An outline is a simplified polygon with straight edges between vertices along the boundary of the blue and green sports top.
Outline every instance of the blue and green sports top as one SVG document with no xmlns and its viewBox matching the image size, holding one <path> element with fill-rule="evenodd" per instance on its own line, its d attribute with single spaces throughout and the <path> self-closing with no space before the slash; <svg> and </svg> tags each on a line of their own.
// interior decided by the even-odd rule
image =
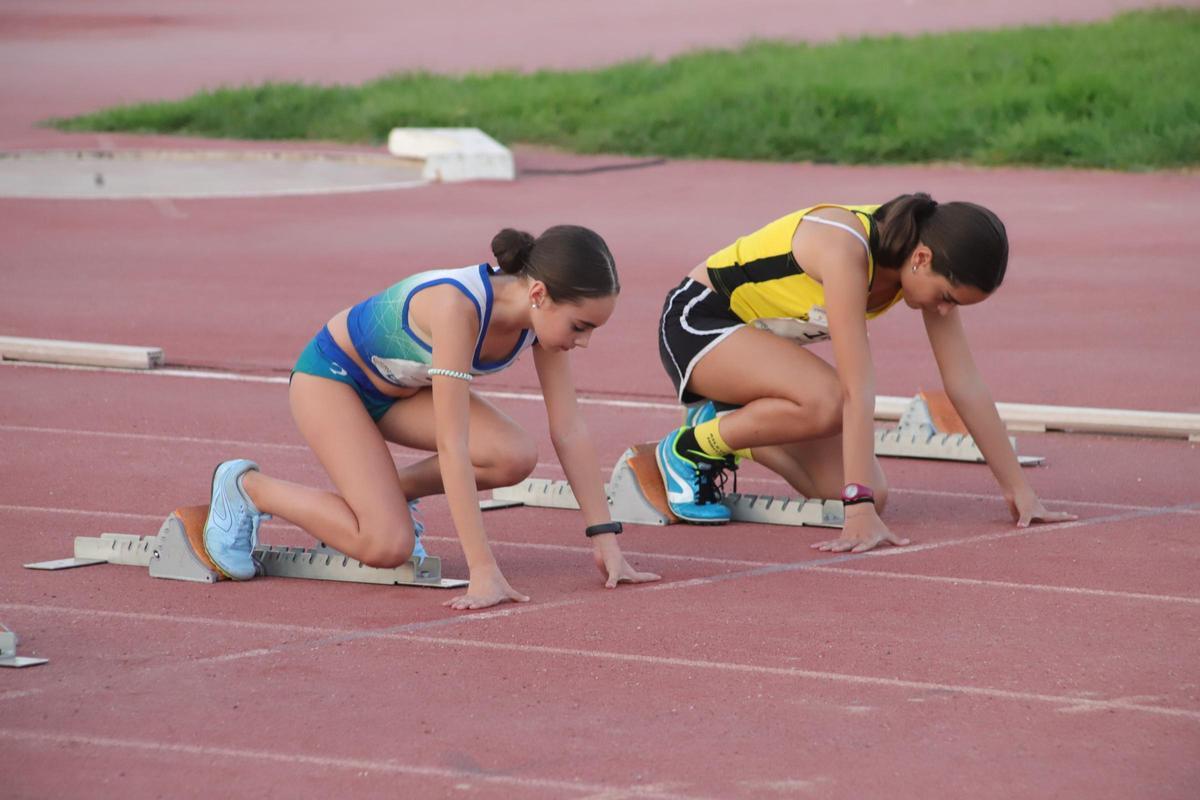
<svg viewBox="0 0 1200 800">
<path fill-rule="evenodd" d="M 456 269 L 432 270 L 415 274 L 352 307 L 347 322 L 350 339 L 363 362 L 384 381 L 400 387 L 420 387 L 432 385 L 428 371 L 432 361 L 432 347 L 419 336 L 409 324 L 409 311 L 412 298 L 421 290 L 441 284 L 452 284 L 474 302 L 480 325 L 470 371 L 476 376 L 498 372 L 512 364 L 523 351 L 536 341 L 532 330 L 523 330 L 513 350 L 501 361 L 490 363 L 481 362 L 481 352 L 491 319 L 494 299 L 490 276 L 499 273 L 486 263 Z"/>
</svg>

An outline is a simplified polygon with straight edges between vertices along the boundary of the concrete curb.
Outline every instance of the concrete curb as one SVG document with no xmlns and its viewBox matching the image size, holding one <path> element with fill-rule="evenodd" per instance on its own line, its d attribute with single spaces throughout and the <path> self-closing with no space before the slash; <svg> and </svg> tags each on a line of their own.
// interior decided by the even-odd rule
<svg viewBox="0 0 1200 800">
<path fill-rule="evenodd" d="M 477 128 L 394 128 L 389 135 L 388 150 L 393 156 L 422 159 L 424 164 L 422 177 L 426 180 L 448 182 L 476 180 L 515 180 L 515 166 L 511 151 Z"/>
</svg>

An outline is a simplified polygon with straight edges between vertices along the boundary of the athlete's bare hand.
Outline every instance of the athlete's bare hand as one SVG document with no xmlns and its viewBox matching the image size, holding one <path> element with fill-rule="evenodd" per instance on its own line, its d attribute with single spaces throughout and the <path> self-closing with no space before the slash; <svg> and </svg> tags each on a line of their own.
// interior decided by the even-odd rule
<svg viewBox="0 0 1200 800">
<path fill-rule="evenodd" d="M 625 559 L 617 543 L 615 534 L 601 534 L 593 538 L 594 547 L 593 558 L 605 581 L 606 588 L 614 588 L 620 583 L 640 583 L 657 581 L 661 579 L 660 575 L 648 572 L 640 572 L 633 569 Z"/>
<path fill-rule="evenodd" d="M 490 567 L 480 568 L 471 571 L 469 587 L 466 594 L 448 600 L 442 604 L 456 610 L 475 610 L 489 607 L 505 602 L 525 603 L 531 601 L 529 597 L 518 592 L 509 585 L 497 566 L 491 565 Z"/>
<path fill-rule="evenodd" d="M 1018 528 L 1024 528 L 1033 523 L 1053 523 L 1077 520 L 1078 516 L 1067 512 L 1055 511 L 1048 511 L 1036 495 L 1029 493 L 1006 498 L 1012 517 Z"/>
<path fill-rule="evenodd" d="M 810 548 L 828 552 L 843 552 L 860 553 L 869 551 L 880 545 L 904 546 L 910 543 L 910 539 L 894 536 L 882 521 L 871 504 L 858 504 L 847 508 L 845 523 L 841 538 L 815 543 Z"/>
</svg>

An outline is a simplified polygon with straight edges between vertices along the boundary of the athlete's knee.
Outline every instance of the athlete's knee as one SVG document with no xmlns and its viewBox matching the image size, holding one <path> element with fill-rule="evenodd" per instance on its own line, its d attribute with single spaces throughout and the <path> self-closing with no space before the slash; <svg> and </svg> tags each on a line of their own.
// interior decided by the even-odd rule
<svg viewBox="0 0 1200 800">
<path fill-rule="evenodd" d="M 810 401 L 808 409 L 811 422 L 817 434 L 817 438 L 824 438 L 842 433 L 843 405 L 840 394 L 825 393 L 818 395 Z"/>
<path fill-rule="evenodd" d="M 415 542 L 412 536 L 397 535 L 393 532 L 390 536 L 373 536 L 367 539 L 359 560 L 367 566 L 388 569 L 400 566 L 407 562 L 411 557 Z"/>
<path fill-rule="evenodd" d="M 840 434 L 842 425 L 842 405 L 839 394 L 828 393 L 815 393 L 792 401 L 797 427 L 805 432 L 805 436 L 796 438 L 823 438 Z"/>
<path fill-rule="evenodd" d="M 536 467 L 538 455 L 536 445 L 530 437 L 522 435 L 510 437 L 496 447 L 489 459 L 494 480 L 500 485 L 511 485 L 519 483 L 529 476 Z"/>
</svg>

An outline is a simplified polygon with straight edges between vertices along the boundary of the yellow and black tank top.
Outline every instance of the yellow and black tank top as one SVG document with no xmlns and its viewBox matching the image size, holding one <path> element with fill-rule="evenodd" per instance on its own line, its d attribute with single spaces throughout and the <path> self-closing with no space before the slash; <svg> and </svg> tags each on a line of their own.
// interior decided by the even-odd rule
<svg viewBox="0 0 1200 800">
<path fill-rule="evenodd" d="M 825 208 L 839 208 L 855 213 L 867 232 L 868 239 L 847 225 L 813 216 L 808 220 L 842 228 L 861 240 L 867 251 L 869 288 L 873 281 L 876 268 L 870 244 L 879 235 L 872 214 L 879 206 L 822 204 L 797 211 L 774 221 L 710 256 L 706 262 L 708 278 L 716 291 L 728 299 L 732 311 L 742 321 L 804 343 L 829 339 L 823 286 L 804 271 L 796 261 L 792 249 L 792 242 L 797 226 L 812 212 Z M 885 305 L 867 312 L 867 319 L 877 317 L 901 299 L 902 294 L 899 290 Z"/>
</svg>

